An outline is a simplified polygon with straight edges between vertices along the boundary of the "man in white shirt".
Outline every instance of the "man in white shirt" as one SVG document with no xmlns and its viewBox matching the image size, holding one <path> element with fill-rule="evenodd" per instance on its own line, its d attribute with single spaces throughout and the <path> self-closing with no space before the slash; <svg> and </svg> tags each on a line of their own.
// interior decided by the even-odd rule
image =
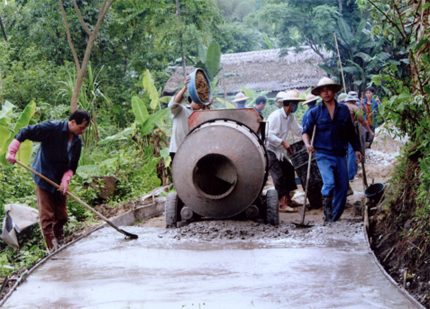
<svg viewBox="0 0 430 309">
<path fill-rule="evenodd" d="M 285 140 L 290 132 L 298 136 L 301 136 L 302 127 L 299 124 L 292 113 L 296 111 L 298 103 L 305 100 L 299 98 L 298 92 L 294 90 L 290 90 L 285 93 L 282 98 L 278 98 L 283 102 L 283 107 L 273 112 L 268 119 L 269 125 L 268 144 L 267 148 L 268 150 L 270 173 L 277 191 L 279 200 L 279 210 L 283 212 L 291 212 L 296 211 L 290 207 L 293 203 L 290 196 L 290 192 L 296 189 L 294 169 L 290 162 L 283 155 L 284 150 L 291 152 L 291 145 Z"/>
<path fill-rule="evenodd" d="M 188 88 L 187 86 L 191 76 L 187 76 L 184 82 L 184 88 L 174 95 L 168 105 L 169 108 L 173 116 L 173 120 L 172 135 L 170 140 L 170 144 L 169 151 L 172 161 L 178 148 L 189 132 L 188 119 L 191 114 L 195 111 L 205 108 L 205 105 L 196 103 L 192 101 L 190 97 L 188 97 L 189 107 L 186 103 L 186 100 L 183 96 Z M 213 100 L 212 98 L 209 98 L 209 103 L 208 108 L 212 104 Z"/>
</svg>

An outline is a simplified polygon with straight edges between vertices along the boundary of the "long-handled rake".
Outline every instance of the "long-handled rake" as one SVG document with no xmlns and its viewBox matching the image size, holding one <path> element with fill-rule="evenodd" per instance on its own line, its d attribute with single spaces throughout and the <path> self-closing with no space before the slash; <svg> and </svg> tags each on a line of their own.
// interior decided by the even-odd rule
<svg viewBox="0 0 430 309">
<path fill-rule="evenodd" d="M 125 231 L 121 229 L 114 224 L 108 219 L 91 207 L 75 196 L 71 193 L 67 191 L 67 195 L 68 195 L 79 203 L 87 209 L 95 214 L 103 220 L 109 225 L 119 232 L 123 234 L 128 238 L 133 239 L 137 239 L 138 237 L 139 236 Z M 51 180 L 41 174 L 18 161 L 16 161 L 16 163 L 31 172 L 49 183 L 57 188 L 60 188 L 60 186 Z"/>
<path fill-rule="evenodd" d="M 313 226 L 313 225 L 304 223 L 305 217 L 306 208 L 306 204 L 308 189 L 309 181 L 311 166 L 312 156 L 312 152 L 309 152 L 308 166 L 307 170 L 307 174 L 305 192 L 304 200 L 303 204 L 302 219 L 300 223 L 291 222 L 297 227 L 304 228 L 309 228 Z M 316 132 L 316 125 L 314 125 L 312 138 L 311 139 L 311 146 L 313 146 L 315 136 Z"/>
</svg>

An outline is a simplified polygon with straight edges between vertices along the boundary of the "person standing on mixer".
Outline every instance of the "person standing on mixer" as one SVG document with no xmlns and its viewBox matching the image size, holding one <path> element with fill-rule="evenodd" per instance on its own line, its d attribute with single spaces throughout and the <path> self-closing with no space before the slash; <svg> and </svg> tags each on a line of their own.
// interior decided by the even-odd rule
<svg viewBox="0 0 430 309">
<path fill-rule="evenodd" d="M 187 76 L 184 82 L 184 87 L 178 92 L 173 96 L 168 105 L 169 110 L 173 116 L 173 123 L 172 132 L 169 149 L 170 156 L 173 162 L 175 154 L 180 145 L 186 136 L 189 132 L 188 119 L 191 114 L 195 111 L 200 110 L 205 108 L 205 106 L 209 107 L 213 103 L 213 98 L 209 98 L 209 103 L 205 104 L 199 104 L 192 101 L 190 96 L 186 99 L 184 95 L 188 88 L 188 84 L 190 81 L 191 77 Z M 185 104 L 188 99 L 189 105 Z"/>
</svg>

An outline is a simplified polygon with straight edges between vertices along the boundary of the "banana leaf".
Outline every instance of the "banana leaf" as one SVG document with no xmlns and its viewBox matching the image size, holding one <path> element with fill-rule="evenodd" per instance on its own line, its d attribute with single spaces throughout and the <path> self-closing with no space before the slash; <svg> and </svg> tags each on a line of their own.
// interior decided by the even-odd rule
<svg viewBox="0 0 430 309">
<path fill-rule="evenodd" d="M 12 113 L 12 111 L 15 106 L 8 101 L 5 101 L 5 102 L 1 111 L 0 112 L 0 119 L 4 118 L 8 115 Z"/>
<path fill-rule="evenodd" d="M 12 134 L 12 133 L 6 126 L 0 125 L 0 149 L 2 149 L 5 145 L 6 143 L 9 139 Z"/>
<path fill-rule="evenodd" d="M 343 40 L 345 44 L 350 45 L 352 44 L 352 40 L 354 39 L 351 29 L 344 19 L 340 17 L 338 20 L 338 23 L 340 31 L 341 37 Z"/>
<path fill-rule="evenodd" d="M 29 163 L 33 148 L 33 143 L 31 140 L 27 140 L 22 143 L 21 144 L 19 150 L 16 155 L 16 158 L 21 162 L 26 165 Z"/>
<path fill-rule="evenodd" d="M 215 42 L 212 42 L 209 47 L 207 53 L 206 59 L 206 63 L 205 63 L 208 70 L 210 80 L 214 78 L 218 72 L 220 68 L 221 50 L 219 43 Z"/>
<path fill-rule="evenodd" d="M 148 93 L 151 100 L 151 101 L 150 105 L 151 109 L 156 109 L 159 103 L 159 99 L 158 92 L 154 84 L 154 82 L 151 74 L 149 70 L 147 69 L 144 74 L 143 81 L 143 87 Z"/>
<path fill-rule="evenodd" d="M 143 101 L 137 96 L 133 96 L 132 99 L 132 109 L 135 116 L 136 120 L 139 124 L 143 124 L 145 121 L 149 116 L 147 109 Z"/>
<path fill-rule="evenodd" d="M 112 141 L 122 140 L 127 139 L 127 136 L 129 136 L 133 134 L 135 130 L 135 128 L 134 127 L 130 127 L 114 135 L 107 137 L 99 142 L 98 144 L 101 145 L 106 144 Z"/>
<path fill-rule="evenodd" d="M 158 111 L 150 116 L 142 125 L 141 135 L 144 136 L 150 133 L 151 131 L 154 127 L 162 118 L 166 116 L 169 111 L 170 110 L 166 108 Z"/>
<path fill-rule="evenodd" d="M 6 154 L 8 146 L 12 141 L 20 129 L 28 125 L 35 111 L 36 107 L 36 103 L 32 100 L 25 108 L 23 112 L 22 112 L 15 125 L 14 132 L 7 140 L 5 144 L 3 146 L 0 151 L 0 156 Z M 3 159 L 5 157 L 2 157 L 2 163 L 5 163 Z"/>
</svg>

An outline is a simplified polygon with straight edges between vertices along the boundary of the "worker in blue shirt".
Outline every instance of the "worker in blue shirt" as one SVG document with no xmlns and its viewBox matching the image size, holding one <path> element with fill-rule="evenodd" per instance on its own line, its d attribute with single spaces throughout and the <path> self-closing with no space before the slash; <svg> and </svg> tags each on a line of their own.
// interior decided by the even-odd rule
<svg viewBox="0 0 430 309">
<path fill-rule="evenodd" d="M 327 76 L 321 79 L 316 87 L 312 89 L 312 94 L 318 95 L 322 98 L 323 102 L 316 107 L 309 111 L 306 122 L 303 127 L 302 136 L 307 149 L 308 153 L 316 151 L 316 159 L 323 181 L 323 187 L 321 191 L 323 199 L 324 219 L 327 222 L 332 222 L 338 220 L 341 216 L 346 205 L 346 201 L 349 181 L 348 177 L 347 160 L 348 142 L 351 143 L 357 157 L 357 162 L 361 162 L 362 158 L 359 141 L 350 117 L 350 112 L 348 108 L 345 104 L 336 102 L 334 98 L 335 94 L 341 89 L 341 85 L 336 83 Z M 310 139 L 315 125 L 316 129 L 314 145 L 310 145 Z"/>
<path fill-rule="evenodd" d="M 87 111 L 77 110 L 70 115 L 69 121 L 49 121 L 21 128 L 15 138 L 9 146 L 8 151 L 7 160 L 13 164 L 16 162 L 16 154 L 22 142 L 28 139 L 32 141 L 40 142 L 40 147 L 34 159 L 32 168 L 56 183 L 60 183 L 60 189 L 57 190 L 54 186 L 34 174 L 33 176 L 36 186 L 36 191 L 37 203 L 39 211 L 39 217 L 44 237 L 49 250 L 52 252 L 60 246 L 64 244 L 64 231 L 63 227 L 68 219 L 66 204 L 66 197 L 69 182 L 76 171 L 81 152 L 82 141 L 80 135 L 84 133 L 90 122 L 90 115 Z"/>
</svg>

